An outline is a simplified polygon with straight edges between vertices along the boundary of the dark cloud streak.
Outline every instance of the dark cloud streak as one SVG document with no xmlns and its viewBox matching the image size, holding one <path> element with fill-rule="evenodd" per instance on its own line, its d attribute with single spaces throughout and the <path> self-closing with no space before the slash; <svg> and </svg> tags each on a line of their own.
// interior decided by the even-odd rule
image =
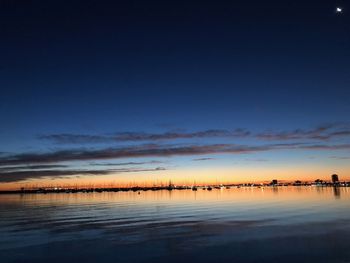
<svg viewBox="0 0 350 263">
<path fill-rule="evenodd" d="M 170 145 L 171 146 L 157 145 L 148 145 L 120 148 L 108 148 L 100 150 L 66 150 L 47 153 L 30 153 L 7 156 L 0 158 L 0 166 L 9 165 L 31 164 L 40 163 L 54 163 L 66 161 L 77 161 L 96 160 L 113 159 L 139 157 L 163 157 L 172 156 L 195 155 L 200 155 L 218 153 L 230 153 L 234 154 L 255 152 L 260 151 L 265 151 L 281 147 L 280 145 L 268 146 L 246 146 L 226 144 L 202 145 L 176 146 Z"/>
<path fill-rule="evenodd" d="M 15 182 L 26 180 L 48 178 L 52 179 L 56 178 L 60 178 L 69 177 L 77 175 L 104 175 L 122 173 L 142 172 L 163 171 L 167 169 L 163 167 L 158 167 L 156 168 L 142 168 L 138 169 L 132 168 L 119 169 L 101 170 L 40 170 L 34 171 L 30 170 L 18 171 L 4 172 L 0 172 L 0 182 L 4 183 Z"/>
<path fill-rule="evenodd" d="M 323 150 L 339 150 L 350 149 L 350 144 L 339 144 L 335 145 L 319 144 L 310 145 L 305 143 L 281 143 L 279 144 L 260 145 L 254 146 L 227 144 L 197 145 L 175 146 L 177 145 L 159 145 L 153 144 L 149 145 L 133 146 L 121 148 L 109 148 L 97 150 L 67 150 L 44 153 L 30 153 L 5 156 L 0 158 L 0 166 L 32 164 L 55 163 L 67 161 L 78 161 L 101 160 L 127 158 L 148 157 L 163 157 L 178 156 L 195 155 L 218 154 L 241 154 L 275 150 L 294 149 Z"/>
<path fill-rule="evenodd" d="M 6 166 L 0 167 L 0 172 L 3 171 L 10 171 L 27 170 L 34 170 L 47 169 L 51 169 L 66 168 L 69 166 L 65 165 L 23 165 L 21 166 Z"/>
<path fill-rule="evenodd" d="M 114 163 L 90 163 L 91 166 L 120 166 L 137 165 L 154 164 L 159 164 L 164 162 L 158 161 L 149 161 L 147 162 L 130 162 Z"/>
<path fill-rule="evenodd" d="M 349 150 L 350 148 L 350 144 L 346 144 L 330 145 L 321 144 L 317 144 L 315 145 L 307 145 L 300 147 L 300 149 L 313 150 Z"/>
<path fill-rule="evenodd" d="M 41 139 L 48 140 L 56 144 L 88 144 L 105 143 L 118 142 L 167 141 L 181 139 L 220 138 L 248 138 L 262 140 L 278 141 L 293 140 L 317 140 L 322 141 L 340 137 L 350 136 L 350 129 L 348 125 L 340 124 L 327 124 L 311 129 L 297 129 L 290 131 L 270 131 L 255 133 L 246 129 L 238 128 L 232 131 L 228 130 L 213 129 L 195 132 L 174 132 L 156 133 L 134 132 L 123 132 L 112 135 L 99 135 L 77 134 L 68 134 L 70 133 L 56 134 L 42 135 L 37 138 Z"/>
<path fill-rule="evenodd" d="M 350 136 L 350 129 L 346 125 L 334 124 L 329 124 L 325 125 L 312 129 L 308 130 L 302 129 L 297 129 L 292 131 L 272 132 L 267 132 L 256 134 L 256 138 L 264 140 L 272 140 L 276 141 L 289 140 L 303 140 L 307 139 L 312 140 L 329 140 L 338 137 Z"/>
<path fill-rule="evenodd" d="M 143 141 L 158 141 L 167 140 L 186 139 L 203 138 L 226 137 L 246 137 L 250 135 L 249 131 L 242 129 L 236 129 L 232 131 L 222 130 L 208 130 L 196 132 L 189 133 L 183 132 L 172 132 L 158 133 L 154 134 L 141 132 L 124 132 L 118 133 L 114 135 L 98 135 L 76 134 L 60 134 L 42 135 L 37 138 L 41 139 L 48 140 L 53 142 L 57 144 L 73 144 L 96 143 L 118 142 Z"/>
<path fill-rule="evenodd" d="M 215 158 L 195 158 L 197 159 L 193 159 L 193 161 L 204 161 L 215 160 Z"/>
<path fill-rule="evenodd" d="M 71 169 L 55 169 L 58 168 L 68 168 L 68 166 L 56 164 L 57 163 L 69 161 L 86 161 L 144 157 L 194 156 L 196 155 L 219 154 L 244 154 L 276 150 L 287 150 L 291 149 L 298 150 L 325 150 L 329 151 L 342 150 L 350 150 L 350 144 L 317 144 L 299 143 L 296 142 L 292 143 L 280 143 L 264 145 L 247 146 L 247 145 L 222 144 L 202 145 L 162 145 L 152 144 L 119 148 L 109 148 L 96 150 L 76 149 L 43 153 L 30 153 L 0 156 L 0 182 L 12 182 L 30 179 L 49 177 L 55 178 L 64 176 L 85 175 L 103 175 L 113 173 L 120 173 L 150 171 L 158 171 L 166 169 L 161 167 L 148 169 L 138 168 L 133 168 L 94 169 L 81 170 Z M 89 165 L 105 166 L 132 165 L 150 164 L 158 163 L 158 161 L 150 161 L 148 162 L 101 163 L 90 163 Z M 193 159 L 197 161 L 211 160 L 213 158 L 207 157 Z M 51 165 L 48 163 L 55 163 Z"/>
</svg>

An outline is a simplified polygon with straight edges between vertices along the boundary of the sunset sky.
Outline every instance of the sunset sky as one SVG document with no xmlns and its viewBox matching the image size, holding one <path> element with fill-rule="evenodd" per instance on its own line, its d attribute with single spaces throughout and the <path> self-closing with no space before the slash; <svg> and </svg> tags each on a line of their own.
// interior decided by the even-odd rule
<svg viewBox="0 0 350 263">
<path fill-rule="evenodd" d="M 331 173 L 338 173 L 341 180 L 350 180 L 350 7 L 346 1 L 282 1 L 236 1 L 73 1 L 67 5 L 59 1 L 1 1 L 0 9 L 0 189 L 17 188 L 26 185 L 63 185 L 154 184 L 171 180 L 176 183 L 253 182 L 273 180 L 301 180 L 330 179 Z M 336 14 L 336 6 L 341 6 L 344 11 Z"/>
</svg>

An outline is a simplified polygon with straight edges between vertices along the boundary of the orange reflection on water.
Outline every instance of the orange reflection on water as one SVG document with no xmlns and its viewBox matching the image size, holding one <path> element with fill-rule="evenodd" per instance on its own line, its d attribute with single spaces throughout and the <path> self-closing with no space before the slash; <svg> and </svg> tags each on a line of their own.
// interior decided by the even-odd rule
<svg viewBox="0 0 350 263">
<path fill-rule="evenodd" d="M 76 205 L 82 205 L 90 203 L 96 204 L 101 203 L 112 203 L 116 202 L 121 203 L 130 203 L 143 205 L 149 203 L 186 204 L 200 202 L 206 202 L 214 204 L 218 202 L 237 204 L 245 204 L 254 203 L 254 205 L 272 203 L 277 201 L 286 205 L 295 204 L 299 206 L 304 206 L 322 203 L 326 205 L 328 201 L 336 198 L 345 201 L 350 201 L 350 189 L 347 187 L 327 187 L 305 186 L 281 186 L 279 187 L 237 187 L 208 190 L 199 188 L 197 191 L 187 190 L 163 190 L 151 191 L 153 190 L 135 192 L 131 191 L 126 192 L 78 193 L 60 193 L 38 194 L 18 194 L 0 195 L 0 204 L 13 204 L 25 202 L 33 205 L 37 204 L 40 205 L 54 203 L 57 205 L 65 205 L 69 204 Z"/>
</svg>

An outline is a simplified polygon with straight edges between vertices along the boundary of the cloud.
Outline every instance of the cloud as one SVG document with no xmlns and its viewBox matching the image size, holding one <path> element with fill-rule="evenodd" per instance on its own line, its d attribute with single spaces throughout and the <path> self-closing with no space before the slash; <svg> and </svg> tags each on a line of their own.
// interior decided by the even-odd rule
<svg viewBox="0 0 350 263">
<path fill-rule="evenodd" d="M 232 131 L 215 129 L 211 129 L 213 130 L 209 130 L 194 132 L 174 132 L 156 133 L 134 132 L 125 132 L 117 133 L 114 135 L 98 135 L 76 134 L 64 133 L 60 134 L 41 135 L 37 138 L 51 141 L 57 144 L 74 144 L 97 143 L 117 142 L 144 141 L 158 141 L 165 140 L 188 139 L 198 138 L 221 137 L 246 137 L 250 135 L 249 131 L 242 129 L 236 129 Z"/>
<path fill-rule="evenodd" d="M 332 145 L 320 144 L 316 144 L 314 145 L 305 145 L 300 147 L 300 149 L 313 150 L 349 150 L 350 148 L 350 144 L 340 144 Z"/>
<path fill-rule="evenodd" d="M 147 157 L 162 157 L 179 156 L 196 155 L 219 154 L 236 154 L 251 153 L 265 151 L 291 149 L 324 150 L 343 150 L 350 149 L 350 144 L 338 144 L 334 145 L 324 144 L 310 144 L 293 142 L 295 143 L 284 143 L 261 145 L 256 145 L 250 146 L 246 145 L 224 144 L 198 145 L 168 145 L 148 144 L 144 145 L 115 148 L 108 148 L 95 150 L 85 149 L 77 149 L 65 150 L 42 153 L 26 153 L 4 156 L 0 157 L 0 166 L 18 165 L 39 164 L 56 163 L 68 161 L 85 161 L 102 160 L 128 158 Z"/>
<path fill-rule="evenodd" d="M 104 143 L 113 141 L 113 137 L 110 136 L 98 135 L 76 134 L 64 133 L 62 134 L 58 134 L 42 135 L 38 136 L 39 139 L 48 140 L 58 144 L 76 144 L 95 143 Z"/>
<path fill-rule="evenodd" d="M 248 158 L 246 159 L 245 160 L 245 161 L 254 162 L 267 162 L 270 160 L 259 158 Z"/>
<path fill-rule="evenodd" d="M 199 145 L 190 145 L 182 146 L 149 144 L 151 145 L 145 145 L 120 148 L 109 148 L 98 150 L 66 150 L 44 153 L 28 153 L 6 156 L 0 158 L 0 166 L 9 165 L 14 165 L 42 163 L 54 163 L 68 161 L 77 161 L 96 160 L 113 159 L 139 157 L 163 157 L 189 155 L 198 155 L 218 153 L 231 153 L 233 154 L 246 153 L 269 150 L 273 148 L 277 148 L 281 147 L 280 144 L 273 146 L 247 146 L 227 144 Z"/>
<path fill-rule="evenodd" d="M 113 173 L 119 173 L 149 171 L 158 171 L 166 169 L 161 167 L 148 169 L 131 167 L 107 169 L 102 168 L 104 166 L 121 166 L 125 165 L 136 166 L 144 164 L 150 164 L 159 163 L 159 161 L 139 162 L 101 163 L 89 163 L 90 167 L 93 165 L 99 166 L 103 169 L 89 169 L 83 170 L 71 169 L 67 166 L 58 164 L 61 162 L 72 161 L 92 161 L 127 158 L 148 157 L 190 156 L 213 154 L 246 154 L 266 151 L 295 149 L 293 150 L 333 150 L 350 150 L 350 144 L 313 144 L 293 142 L 294 143 L 279 143 L 263 145 L 256 145 L 250 146 L 246 145 L 224 144 L 198 145 L 165 145 L 151 144 L 118 148 L 110 148 L 94 150 L 88 149 L 75 149 L 42 153 L 26 153 L 2 156 L 0 158 L 0 182 L 11 182 L 29 179 L 48 177 L 52 177 L 82 175 L 101 175 Z M 192 159 L 195 161 L 201 161 L 214 159 L 209 157 Z"/>
<path fill-rule="evenodd" d="M 161 161 L 148 161 L 146 162 L 129 162 L 113 163 L 90 163 L 91 166 L 122 166 L 137 165 L 154 164 L 156 164 L 165 163 Z"/>
<path fill-rule="evenodd" d="M 0 172 L 0 182 L 4 183 L 15 182 L 26 180 L 48 178 L 52 179 L 56 178 L 60 178 L 69 177 L 77 175 L 102 175 L 122 173 L 146 172 L 159 171 L 163 171 L 167 169 L 163 167 L 157 167 L 155 168 L 144 168 L 140 169 L 130 168 L 121 169 L 99 170 L 38 170 L 34 171 L 32 170 L 16 171 L 4 172 Z"/>
<path fill-rule="evenodd" d="M 332 132 L 328 134 L 328 138 L 337 137 L 346 136 L 350 136 L 350 130 L 340 130 L 342 131 L 338 131 Z"/>
<path fill-rule="evenodd" d="M 307 139 L 312 140 L 329 140 L 338 137 L 350 136 L 350 129 L 347 125 L 339 124 L 327 124 L 329 125 L 324 125 L 311 129 L 307 130 L 303 129 L 296 129 L 291 131 L 273 132 L 274 131 L 259 133 L 256 136 L 256 138 L 264 140 L 303 140 Z"/>
<path fill-rule="evenodd" d="M 15 182 L 25 180 L 37 179 L 46 178 L 48 177 L 53 178 L 57 177 L 57 178 L 70 176 L 77 175 L 105 175 L 110 173 L 110 171 L 106 170 L 105 171 L 101 170 L 92 170 L 88 171 L 80 170 L 40 170 L 34 171 L 30 170 L 26 170 L 24 171 L 23 171 L 0 172 L 0 182 L 7 183 L 11 182 Z"/>
<path fill-rule="evenodd" d="M 3 171 L 12 171 L 17 170 L 15 171 L 22 170 L 32 170 L 49 169 L 65 168 L 69 167 L 66 165 L 24 165 L 20 166 L 6 166 L 0 167 L 0 172 Z"/>
<path fill-rule="evenodd" d="M 135 132 L 122 132 L 109 135 L 70 134 L 72 133 L 52 134 L 42 135 L 37 138 L 43 140 L 47 140 L 57 144 L 90 144 L 118 142 L 139 142 L 146 141 L 150 142 L 167 141 L 182 139 L 220 138 L 247 138 L 256 139 L 264 141 L 308 140 L 319 141 L 323 141 L 330 140 L 334 138 L 345 137 L 350 136 L 350 128 L 348 124 L 326 124 L 310 129 L 298 129 L 286 131 L 275 131 L 253 132 L 246 129 L 238 128 L 233 130 L 211 129 L 194 132 L 185 132 L 180 130 L 171 132 L 157 133 Z"/>
<path fill-rule="evenodd" d="M 196 132 L 189 133 L 181 132 L 169 132 L 158 134 L 140 133 L 136 133 L 128 132 L 120 133 L 114 138 L 118 141 L 153 141 L 162 140 L 185 139 L 197 138 L 216 137 L 244 137 L 250 135 L 249 131 L 241 129 L 237 129 L 232 131 L 214 129 L 208 130 Z"/>
<path fill-rule="evenodd" d="M 350 160 L 350 157 L 348 156 L 332 156 L 329 158 L 333 159 L 342 160 Z"/>
<path fill-rule="evenodd" d="M 195 158 L 197 159 L 193 159 L 193 161 L 202 161 L 215 160 L 215 158 Z"/>
</svg>

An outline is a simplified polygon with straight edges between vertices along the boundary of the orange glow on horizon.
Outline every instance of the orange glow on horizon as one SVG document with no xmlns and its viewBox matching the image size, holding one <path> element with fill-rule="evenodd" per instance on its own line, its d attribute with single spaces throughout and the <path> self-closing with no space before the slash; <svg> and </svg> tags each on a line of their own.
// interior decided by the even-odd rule
<svg viewBox="0 0 350 263">
<path fill-rule="evenodd" d="M 155 172 L 134 173 L 98 176 L 90 176 L 72 177 L 52 179 L 49 178 L 7 183 L 0 184 L 0 190 L 8 190 L 19 189 L 22 187 L 28 188 L 35 187 L 123 187 L 138 186 L 145 187 L 157 185 L 168 185 L 170 181 L 174 184 L 181 185 L 207 185 L 214 184 L 247 183 L 263 183 L 270 182 L 273 178 L 283 182 L 293 182 L 296 180 L 307 181 L 309 182 L 318 179 L 329 181 L 331 174 L 335 173 L 339 174 L 340 180 L 345 181 L 350 179 L 350 169 L 344 169 L 337 171 L 333 171 L 322 168 L 315 169 L 307 167 L 291 169 L 281 169 L 283 168 L 267 169 L 253 168 L 232 169 L 223 168 L 219 169 L 199 169 L 193 170 L 189 169 L 183 170 L 170 170 Z"/>
</svg>

